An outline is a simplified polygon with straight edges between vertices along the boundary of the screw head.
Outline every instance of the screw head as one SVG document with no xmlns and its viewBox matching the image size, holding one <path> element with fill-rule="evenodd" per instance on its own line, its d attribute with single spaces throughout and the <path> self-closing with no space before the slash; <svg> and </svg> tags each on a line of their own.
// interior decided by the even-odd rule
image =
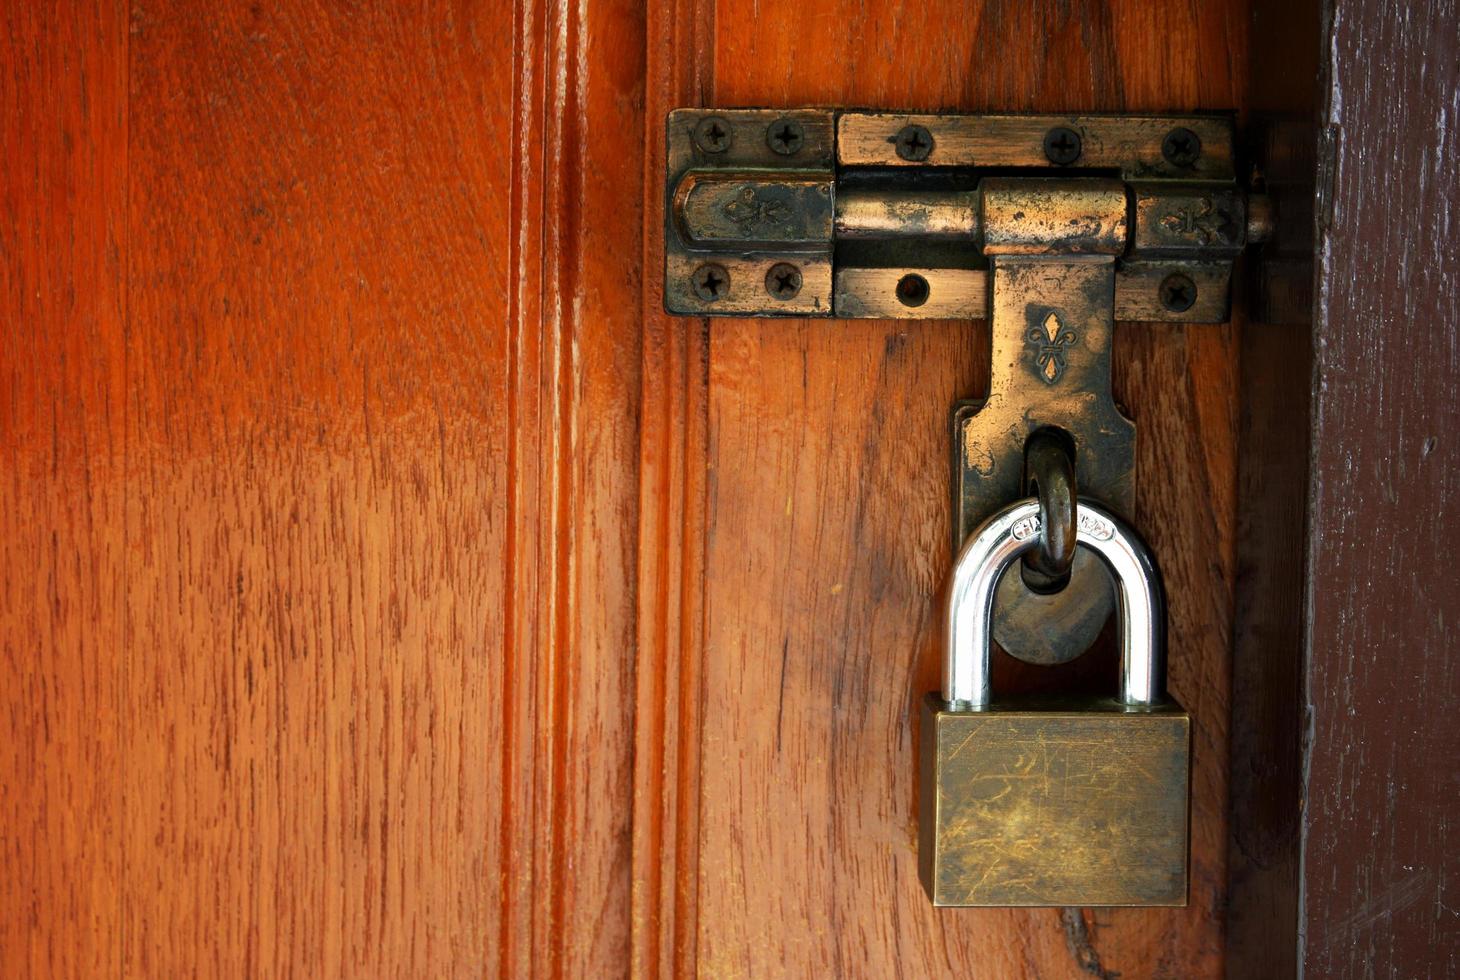
<svg viewBox="0 0 1460 980">
<path fill-rule="evenodd" d="M 698 267 L 691 278 L 694 291 L 697 297 L 706 302 L 715 302 L 728 295 L 730 284 L 729 274 L 723 265 L 716 263 L 707 263 Z"/>
<path fill-rule="evenodd" d="M 897 155 L 902 159 L 913 162 L 926 161 L 935 146 L 933 136 L 927 128 L 921 125 L 910 124 L 903 127 L 891 140 L 895 146 Z"/>
<path fill-rule="evenodd" d="M 694 132 L 694 140 L 701 150 L 710 153 L 721 153 L 727 151 L 733 141 L 733 131 L 729 123 L 722 117 L 711 115 L 701 119 L 696 126 Z"/>
<path fill-rule="evenodd" d="M 1201 152 L 1201 141 L 1199 136 L 1189 128 L 1178 127 L 1171 130 L 1164 138 L 1162 144 L 1162 153 L 1167 162 L 1174 166 L 1187 168 L 1195 166 Z"/>
<path fill-rule="evenodd" d="M 1043 141 L 1043 150 L 1048 160 L 1055 165 L 1066 166 L 1074 163 L 1082 155 L 1082 139 L 1079 133 L 1068 127 L 1061 126 L 1050 129 L 1045 135 Z"/>
<path fill-rule="evenodd" d="M 803 277 L 800 269 L 789 263 L 776 263 L 769 269 L 765 281 L 765 287 L 768 294 L 775 299 L 788 300 L 798 295 L 802 287 Z"/>
<path fill-rule="evenodd" d="M 773 151 L 782 155 L 790 155 L 799 151 L 805 143 L 804 130 L 801 124 L 794 120 L 783 118 L 771 124 L 766 131 L 766 142 Z"/>
<path fill-rule="evenodd" d="M 1197 296 L 1197 287 L 1190 277 L 1182 273 L 1172 273 L 1165 277 L 1159 287 L 1159 296 L 1162 306 L 1170 312 L 1179 313 L 1189 310 L 1195 303 Z"/>
</svg>

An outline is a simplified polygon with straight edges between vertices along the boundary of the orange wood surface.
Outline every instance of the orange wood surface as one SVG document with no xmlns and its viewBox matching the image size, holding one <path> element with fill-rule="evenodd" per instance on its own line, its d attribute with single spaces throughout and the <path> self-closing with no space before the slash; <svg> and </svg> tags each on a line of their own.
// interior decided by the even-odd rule
<svg viewBox="0 0 1460 980">
<path fill-rule="evenodd" d="M 661 503 L 673 524 L 703 498 L 703 542 L 692 540 L 681 609 L 699 617 L 650 655 L 688 658 L 665 668 L 639 718 L 664 725 L 663 750 L 677 778 L 639 781 L 664 793 L 647 812 L 665 822 L 636 866 L 649 874 L 668 863 L 675 875 L 654 885 L 660 934 L 644 937 L 636 952 L 668 975 L 745 976 L 1220 976 L 1223 971 L 1229 650 L 1233 598 L 1237 349 L 1233 326 L 1121 325 L 1116 339 L 1116 391 L 1138 425 L 1138 522 L 1162 563 L 1170 595 L 1172 690 L 1194 716 L 1192 906 L 1185 910 L 932 911 L 917 884 L 915 849 L 915 705 L 938 682 L 934 600 L 948 568 L 947 414 L 954 399 L 980 394 L 987 382 L 987 331 L 960 323 L 713 320 L 680 342 L 684 361 L 706 361 L 704 387 L 661 403 L 688 416 L 683 503 Z M 662 3 L 663 47 L 650 46 L 650 131 L 672 105 L 840 105 L 970 110 L 1144 110 L 1241 108 L 1245 84 L 1246 6 L 1233 0 L 1194 3 L 796 2 Z M 1000 672 L 1011 683 L 1039 683 L 1009 663 Z M 648 294 L 655 296 L 658 254 L 650 249 Z M 677 715 L 660 722 L 664 691 Z"/>
<path fill-rule="evenodd" d="M 125 866 L 123 705 L 127 620 L 124 441 L 125 436 L 127 112 L 126 17 L 121 4 L 102 0 L 58 17 L 30 4 L 8 4 L 0 34 L 0 306 L 0 768 L 0 976 L 115 976 L 121 955 L 123 873 Z"/>
<path fill-rule="evenodd" d="M 1120 326 L 1116 386 L 1139 428 L 1139 525 L 1158 552 L 1171 596 L 1171 686 L 1195 719 L 1192 908 L 1181 912 L 931 911 L 915 878 L 914 704 L 936 682 L 933 601 L 947 568 L 946 411 L 985 383 L 985 332 L 968 324 L 706 321 L 666 317 L 661 308 L 663 115 L 672 106 L 827 103 L 959 110 L 1240 108 L 1247 15 L 1238 0 L 1151 3 L 768 0 L 435 0 L 420 4 L 165 0 L 50 4 L 7 0 L 0 23 L 0 633 L 0 976 L 1019 976 L 1217 976 L 1221 965 L 1236 435 L 1235 327 Z"/>
<path fill-rule="evenodd" d="M 639 323 L 642 14 L 633 3 L 201 3 L 182 0 L 88 7 L 16 0 L 0 22 L 4 48 L 0 445 L 5 683 L 0 708 L 0 976 L 280 976 L 605 975 L 627 961 Z"/>
</svg>

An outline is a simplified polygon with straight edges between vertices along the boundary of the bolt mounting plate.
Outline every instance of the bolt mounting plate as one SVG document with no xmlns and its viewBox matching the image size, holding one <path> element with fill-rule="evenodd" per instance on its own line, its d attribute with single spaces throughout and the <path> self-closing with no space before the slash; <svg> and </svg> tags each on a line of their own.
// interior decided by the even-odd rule
<svg viewBox="0 0 1460 980">
<path fill-rule="evenodd" d="M 1268 234 L 1269 210 L 1253 207 L 1236 180 L 1231 115 L 1022 115 L 893 113 L 818 109 L 772 110 L 680 109 L 667 118 L 665 306 L 670 312 L 703 316 L 798 316 L 989 320 L 992 334 L 992 372 L 988 398 L 955 406 L 953 442 L 954 548 L 988 515 L 1022 494 L 1023 452 L 1028 435 L 1042 427 L 1060 428 L 1073 439 L 1078 490 L 1130 519 L 1135 497 L 1135 428 L 1115 404 L 1109 383 L 1113 321 L 1225 322 L 1233 264 L 1245 245 Z M 1077 555 L 1070 586 L 1054 596 L 1040 596 L 1025 588 L 1019 574 L 1005 576 L 995 614 L 995 636 L 1008 652 L 1036 664 L 1070 660 L 1094 641 L 1113 605 L 1104 568 Z"/>
<path fill-rule="evenodd" d="M 725 316 L 831 316 L 851 318 L 986 319 L 989 314 L 989 266 L 976 216 L 963 217 L 982 177 L 1015 173 L 1118 177 L 1127 185 L 1132 217 L 1130 240 L 1116 262 L 1116 318 L 1210 324 L 1227 320 L 1231 265 L 1249 237 L 1246 197 L 1235 182 L 1231 115 L 1097 115 L 923 114 L 820 109 L 677 109 L 667 119 L 665 307 L 674 314 Z M 794 291 L 767 289 L 766 276 L 776 263 L 790 263 L 802 273 L 802 287 Z M 1174 275 L 1191 284 L 1188 304 L 1172 303 L 1164 286 Z M 729 274 L 708 276 L 712 290 L 695 284 L 709 264 Z M 910 293 L 897 287 L 915 279 L 919 287 Z"/>
</svg>

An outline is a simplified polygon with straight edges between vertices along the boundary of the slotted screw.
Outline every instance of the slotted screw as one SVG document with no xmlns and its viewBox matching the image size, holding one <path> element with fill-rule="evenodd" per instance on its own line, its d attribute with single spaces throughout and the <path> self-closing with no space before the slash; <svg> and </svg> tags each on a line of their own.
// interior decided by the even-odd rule
<svg viewBox="0 0 1460 980">
<path fill-rule="evenodd" d="M 804 130 L 801 124 L 793 120 L 787 119 L 780 119 L 773 123 L 767 130 L 766 140 L 770 148 L 777 153 L 783 155 L 791 155 L 800 150 L 804 144 Z"/>
<path fill-rule="evenodd" d="M 777 263 L 771 267 L 766 276 L 765 284 L 768 294 L 774 298 L 788 301 L 798 295 L 802 287 L 803 278 L 800 269 L 790 263 Z"/>
<path fill-rule="evenodd" d="M 1160 301 L 1166 310 L 1176 313 L 1185 312 L 1193 306 L 1197 297 L 1197 287 L 1190 277 L 1182 273 L 1172 273 L 1164 278 L 1159 288 Z"/>
<path fill-rule="evenodd" d="M 903 127 L 892 140 L 895 144 L 897 155 L 902 159 L 912 162 L 927 160 L 934 146 L 933 136 L 925 126 L 910 124 Z"/>
<path fill-rule="evenodd" d="M 721 153 L 729 148 L 733 140 L 733 133 L 729 124 L 724 118 L 717 116 L 707 116 L 699 121 L 694 131 L 694 141 L 704 151 L 710 153 Z"/>
<path fill-rule="evenodd" d="M 728 294 L 730 282 L 728 272 L 725 267 L 717 263 L 708 263 L 698 267 L 691 278 L 695 294 L 704 302 L 715 302 Z"/>
<path fill-rule="evenodd" d="M 1044 154 L 1051 163 L 1062 166 L 1073 164 L 1082 154 L 1082 140 L 1080 134 L 1068 127 L 1054 127 L 1047 132 L 1043 141 Z"/>
<path fill-rule="evenodd" d="M 1184 167 L 1193 167 L 1200 156 L 1201 148 L 1201 138 L 1193 131 L 1184 127 L 1178 127 L 1171 130 L 1164 138 L 1162 144 L 1163 157 L 1173 166 Z"/>
</svg>

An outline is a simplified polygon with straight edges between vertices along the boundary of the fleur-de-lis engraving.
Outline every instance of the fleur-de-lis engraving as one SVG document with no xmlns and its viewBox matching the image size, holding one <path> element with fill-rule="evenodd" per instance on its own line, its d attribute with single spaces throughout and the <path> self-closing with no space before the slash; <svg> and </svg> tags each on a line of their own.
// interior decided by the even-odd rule
<svg viewBox="0 0 1460 980">
<path fill-rule="evenodd" d="M 1053 385 L 1059 381 L 1067 366 L 1066 350 L 1078 341 L 1075 332 L 1061 322 L 1055 312 L 1050 312 L 1039 327 L 1031 327 L 1026 336 L 1026 344 L 1030 348 L 1035 373 L 1047 384 Z"/>
<path fill-rule="evenodd" d="M 735 224 L 741 234 L 748 237 L 761 229 L 784 221 L 790 214 L 790 208 L 783 201 L 766 199 L 758 197 L 754 188 L 750 186 L 744 186 L 737 197 L 725 204 L 722 210 L 726 217 Z"/>
<path fill-rule="evenodd" d="M 1235 240 L 1237 228 L 1230 213 L 1224 209 L 1215 207 L 1212 199 L 1208 197 L 1201 200 L 1201 210 L 1187 207 L 1180 208 L 1161 217 L 1161 224 L 1174 234 L 1194 235 L 1202 245 L 1211 245 L 1214 239 L 1228 244 Z"/>
</svg>

